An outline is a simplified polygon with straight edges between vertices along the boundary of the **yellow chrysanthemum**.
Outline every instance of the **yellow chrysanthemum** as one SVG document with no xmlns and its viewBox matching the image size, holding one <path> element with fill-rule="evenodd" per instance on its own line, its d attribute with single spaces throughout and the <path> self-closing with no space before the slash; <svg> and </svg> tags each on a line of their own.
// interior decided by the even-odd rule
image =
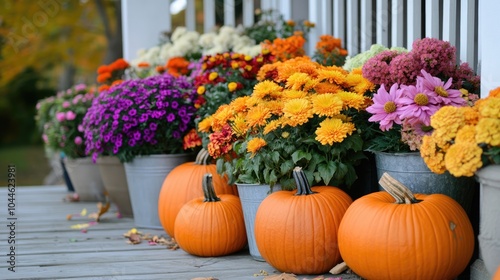
<svg viewBox="0 0 500 280">
<path fill-rule="evenodd" d="M 256 84 L 254 87 L 253 94 L 252 93 L 253 96 L 258 98 L 263 99 L 269 96 L 275 96 L 280 92 L 284 89 L 283 88 L 277 84 L 272 81 L 267 81 L 267 80 Z"/>
<path fill-rule="evenodd" d="M 277 69 L 278 73 L 277 77 L 275 79 L 276 82 L 283 82 L 287 81 L 290 76 L 296 73 L 297 73 L 297 69 L 292 65 L 288 63 L 283 63 L 279 65 L 278 65 Z"/>
<path fill-rule="evenodd" d="M 296 99 L 290 100 L 285 102 L 283 107 L 284 117 L 287 121 L 286 120 L 286 124 L 294 127 L 298 125 L 301 125 L 307 122 L 313 115 L 312 106 L 308 99 L 302 98 L 300 99 Z"/>
<path fill-rule="evenodd" d="M 227 87 L 228 87 L 229 92 L 233 92 L 237 89 L 238 85 L 236 82 L 230 82 Z"/>
<path fill-rule="evenodd" d="M 257 79 L 258 81 L 262 81 L 270 77 L 268 77 L 268 76 L 273 73 L 278 73 L 278 71 L 277 69 L 279 64 L 278 62 L 276 63 L 268 64 L 264 64 L 260 69 L 257 74 Z"/>
<path fill-rule="evenodd" d="M 245 105 L 248 109 L 249 108 L 253 107 L 260 103 L 264 102 L 264 100 L 253 95 L 251 96 L 249 96 L 245 101 Z"/>
<path fill-rule="evenodd" d="M 350 136 L 355 129 L 354 124 L 350 123 L 343 123 L 340 119 L 330 118 L 326 119 L 320 123 L 320 127 L 316 128 L 316 137 L 315 139 L 323 145 L 333 145 L 333 143 L 339 143 L 343 141 L 349 134 Z"/>
<path fill-rule="evenodd" d="M 198 124 L 198 131 L 200 132 L 209 133 L 212 125 L 212 116 L 208 116 L 210 117 L 205 118 L 201 121 Z"/>
<path fill-rule="evenodd" d="M 305 73 L 295 73 L 288 77 L 286 84 L 286 88 L 294 90 L 301 90 L 304 85 L 306 84 L 309 79 L 312 79 Z"/>
<path fill-rule="evenodd" d="M 287 100 L 299 98 L 305 98 L 308 94 L 307 92 L 299 90 L 290 90 L 286 89 L 288 90 L 283 90 L 282 93 L 281 97 L 283 100 Z"/>
<path fill-rule="evenodd" d="M 478 123 L 476 127 L 476 143 L 485 143 L 492 146 L 500 146 L 500 119 L 488 118 L 481 118 Z"/>
<path fill-rule="evenodd" d="M 321 80 L 328 81 L 328 82 L 336 84 L 341 85 L 344 83 L 345 77 L 346 76 L 344 72 L 336 69 L 326 70 L 328 69 L 322 69 L 318 71 L 318 79 Z"/>
<path fill-rule="evenodd" d="M 305 83 L 305 84 L 303 88 L 304 91 L 309 91 L 315 88 L 318 83 L 319 85 L 320 80 L 316 79 L 311 79 L 309 80 Z"/>
<path fill-rule="evenodd" d="M 337 85 L 331 83 L 325 82 L 321 82 L 315 85 L 314 89 L 318 94 L 329 93 L 335 93 L 342 89 L 341 88 L 341 87 Z"/>
<path fill-rule="evenodd" d="M 281 121 L 277 120 L 272 120 L 265 126 L 263 132 L 265 136 L 267 134 L 274 131 L 280 127 L 281 127 Z"/>
<path fill-rule="evenodd" d="M 422 140 L 422 144 L 420 148 L 420 152 L 421 156 L 428 167 L 432 172 L 439 174 L 443 174 L 446 170 L 444 161 L 444 157 L 445 153 L 439 148 L 432 137 L 428 135 L 425 135 Z"/>
<path fill-rule="evenodd" d="M 465 120 L 464 116 L 460 111 L 458 107 L 450 106 L 444 106 L 438 110 L 435 114 L 431 116 L 431 125 L 434 129 L 432 136 L 433 136 L 434 140 L 438 146 L 443 147 L 452 141 L 456 135 L 459 129 L 465 125 Z"/>
<path fill-rule="evenodd" d="M 247 100 L 251 97 L 247 96 L 241 96 L 243 97 L 239 97 L 233 100 L 230 104 L 231 109 L 236 113 L 243 112 L 247 109 L 247 104 L 246 106 Z"/>
<path fill-rule="evenodd" d="M 264 106 L 256 106 L 249 109 L 247 114 L 246 119 L 247 122 L 249 127 L 260 126 L 262 126 L 266 124 L 268 118 L 272 116 L 268 108 Z"/>
<path fill-rule="evenodd" d="M 476 125 L 479 120 L 480 114 L 479 116 L 479 112 L 476 109 L 472 107 L 465 106 L 463 107 L 459 107 L 459 109 L 463 115 L 464 116 L 465 124 L 468 125 Z"/>
<path fill-rule="evenodd" d="M 313 112 L 318 115 L 321 116 L 333 117 L 335 115 L 339 114 L 343 107 L 343 103 L 341 99 L 334 94 L 328 93 L 326 94 L 316 95 L 312 97 L 313 108 Z"/>
<path fill-rule="evenodd" d="M 269 100 L 271 101 L 266 101 L 261 104 L 269 109 L 270 113 L 276 116 L 281 116 L 283 113 L 284 102 L 280 100 Z"/>
<path fill-rule="evenodd" d="M 482 165 L 481 154 L 482 156 L 482 150 L 479 146 L 474 143 L 454 143 L 448 150 L 445 156 L 445 165 L 447 169 L 450 173 L 456 177 L 466 176 L 469 177 L 474 176 L 474 172 L 478 170 Z"/>
<path fill-rule="evenodd" d="M 197 94 L 201 95 L 205 93 L 206 89 L 204 86 L 199 86 L 197 89 Z"/>
<path fill-rule="evenodd" d="M 489 96 L 492 97 L 500 97 L 500 87 L 496 87 L 498 88 L 493 89 L 489 92 Z"/>
<path fill-rule="evenodd" d="M 209 80 L 212 81 L 218 78 L 218 73 L 216 72 L 211 72 L 209 75 Z"/>
<path fill-rule="evenodd" d="M 471 143 L 476 144 L 476 140 L 475 139 L 476 135 L 476 131 L 475 126 L 470 125 L 466 125 L 461 128 L 458 131 L 455 139 L 455 143 Z"/>
<path fill-rule="evenodd" d="M 340 91 L 335 94 L 342 100 L 343 104 L 343 109 L 353 108 L 357 110 L 361 110 L 364 106 L 365 102 L 365 98 L 361 95 L 356 94 L 358 93 L 344 91 Z"/>
<path fill-rule="evenodd" d="M 481 116 L 482 117 L 489 118 L 493 118 L 500 119 L 500 97 L 489 97 L 487 100 L 480 109 L 479 112 Z"/>
<path fill-rule="evenodd" d="M 233 112 L 228 104 L 222 104 L 212 116 L 212 129 L 215 131 L 222 129 L 222 128 L 228 121 L 233 116 Z"/>
<path fill-rule="evenodd" d="M 247 152 L 248 152 L 252 154 L 251 157 L 254 157 L 257 152 L 263 147 L 267 145 L 267 143 L 264 139 L 256 137 L 257 138 L 254 138 L 249 141 L 248 140 L 247 148 Z"/>
<path fill-rule="evenodd" d="M 235 135 L 239 137 L 244 136 L 249 128 L 244 115 L 240 114 L 236 116 L 231 124 L 231 127 Z"/>
</svg>

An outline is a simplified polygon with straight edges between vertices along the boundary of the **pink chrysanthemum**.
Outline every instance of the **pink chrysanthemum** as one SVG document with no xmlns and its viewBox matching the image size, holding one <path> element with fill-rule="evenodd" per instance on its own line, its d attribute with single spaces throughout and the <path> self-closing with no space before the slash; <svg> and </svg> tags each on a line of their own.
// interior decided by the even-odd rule
<svg viewBox="0 0 500 280">
<path fill-rule="evenodd" d="M 393 84 L 388 93 L 384 85 L 383 83 L 374 96 L 373 95 L 373 100 L 374 104 L 365 109 L 370 113 L 374 115 L 369 118 L 369 121 L 374 122 L 379 122 L 380 129 L 383 131 L 386 131 L 391 129 L 394 123 L 401 124 L 401 120 L 400 116 L 402 104 L 400 103 L 402 95 L 402 90 L 400 89 L 398 84 Z"/>
<path fill-rule="evenodd" d="M 458 90 L 449 88 L 452 86 L 452 78 L 449 78 L 445 84 L 441 79 L 433 76 L 424 70 L 422 68 L 421 72 L 422 76 L 417 76 L 417 89 L 420 86 L 425 90 L 431 91 L 435 93 L 435 99 L 440 105 L 462 106 L 466 105 L 466 100 L 462 97 L 462 93 Z"/>
<path fill-rule="evenodd" d="M 403 105 L 401 109 L 402 111 L 400 115 L 401 119 L 407 119 L 411 124 L 420 122 L 426 125 L 430 125 L 430 117 L 440 108 L 437 104 L 437 102 L 434 96 L 434 92 L 424 90 L 415 86 L 402 86 L 403 96 L 400 101 Z"/>
</svg>

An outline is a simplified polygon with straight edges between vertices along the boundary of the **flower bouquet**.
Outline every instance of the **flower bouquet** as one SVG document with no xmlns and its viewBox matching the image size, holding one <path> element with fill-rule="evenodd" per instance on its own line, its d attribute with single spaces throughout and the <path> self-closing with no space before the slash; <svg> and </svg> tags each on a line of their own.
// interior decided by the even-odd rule
<svg viewBox="0 0 500 280">
<path fill-rule="evenodd" d="M 50 97 L 40 101 L 37 106 L 38 112 L 36 119 L 40 128 L 43 128 L 42 139 L 49 150 L 63 152 L 68 158 L 78 158 L 85 157 L 85 147 L 83 139 L 83 132 L 82 121 L 93 100 L 97 94 L 96 87 L 79 84 L 65 91 L 59 92 L 56 96 Z"/>
<path fill-rule="evenodd" d="M 491 91 L 489 96 L 481 99 L 476 102 L 473 107 L 463 107 L 445 106 L 438 110 L 431 118 L 432 134 L 423 137 L 423 142 L 420 153 L 430 170 L 438 174 L 448 171 L 454 176 L 459 177 L 463 176 L 472 177 L 478 170 L 491 164 L 500 164 L 500 87 Z"/>
<path fill-rule="evenodd" d="M 141 155 L 183 153 L 183 138 L 194 126 L 194 115 L 196 110 L 193 102 L 196 96 L 193 86 L 185 77 L 175 77 L 169 74 L 164 74 L 141 79 L 127 80 L 120 84 L 113 86 L 108 90 L 102 91 L 92 104 L 84 118 L 83 127 L 85 131 L 86 154 L 92 155 L 95 160 L 100 154 L 115 155 L 123 162 L 131 161 L 135 157 Z"/>
<path fill-rule="evenodd" d="M 378 90 L 373 96 L 373 104 L 366 109 L 370 114 L 368 121 L 378 124 L 365 129 L 364 135 L 367 140 L 368 148 L 373 151 L 400 152 L 406 152 L 417 151 L 420 147 L 423 136 L 432 132 L 430 117 L 441 107 L 450 105 L 459 107 L 472 105 L 478 97 L 479 87 L 479 78 L 466 63 L 456 65 L 455 48 L 447 42 L 431 38 L 424 38 L 414 42 L 412 51 L 402 53 L 398 50 L 385 50 L 371 58 L 362 66 L 363 76 L 378 86 Z"/>
<path fill-rule="evenodd" d="M 291 189 L 295 187 L 291 173 L 296 165 L 302 166 L 310 182 L 337 185 L 348 185 L 354 182 L 357 177 L 353 168 L 363 156 L 363 142 L 354 122 L 355 115 L 367 106 L 365 93 L 373 89 L 373 85 L 362 77 L 360 71 L 348 72 L 338 67 L 326 67 L 312 61 L 306 57 L 298 57 L 287 61 L 264 65 L 260 70 L 257 76 L 260 82 L 256 84 L 251 95 L 237 98 L 229 104 L 223 105 L 213 114 L 199 123 L 199 131 L 209 134 L 208 152 L 217 160 L 218 172 L 228 174 L 230 182 L 267 184 L 272 186 L 278 183 L 285 189 Z"/>
</svg>

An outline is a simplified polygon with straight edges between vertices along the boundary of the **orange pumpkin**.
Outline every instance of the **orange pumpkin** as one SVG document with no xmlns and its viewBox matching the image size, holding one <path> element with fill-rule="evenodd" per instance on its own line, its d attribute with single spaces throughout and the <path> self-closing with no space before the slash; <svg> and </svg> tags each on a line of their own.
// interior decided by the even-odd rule
<svg viewBox="0 0 500 280">
<path fill-rule="evenodd" d="M 223 194 L 216 196 L 212 182 L 212 175 L 208 172 L 203 179 L 203 187 L 204 197 L 194 199 L 185 204 L 178 213 L 175 223 L 175 238 L 180 248 L 193 255 L 208 257 L 213 257 L 227 255 L 238 251 L 244 248 L 247 243 L 246 233 L 241 203 L 238 196 L 227 194 Z"/>
<path fill-rule="evenodd" d="M 208 164 L 209 156 L 207 151 L 203 149 L 197 155 L 195 162 L 187 162 L 176 167 L 168 174 L 163 183 L 158 200 L 158 213 L 160 221 L 165 231 L 172 237 L 174 237 L 174 225 L 177 214 L 183 205 L 187 202 L 195 198 L 203 196 L 202 187 L 201 182 L 204 174 L 209 173 L 215 174 L 213 178 L 216 192 L 220 194 L 230 194 L 237 195 L 237 190 L 235 186 L 227 185 L 227 178 L 222 176 L 217 175 L 215 164 Z"/>
<path fill-rule="evenodd" d="M 500 280 L 500 265 L 499 265 L 494 275 L 493 276 L 492 280 Z"/>
<path fill-rule="evenodd" d="M 414 196 L 407 188 L 386 173 L 382 176 L 380 183 L 387 192 L 379 192 L 368 194 L 354 201 L 345 214 L 340 226 L 338 234 L 340 251 L 343 259 L 352 270 L 364 279 L 454 279 L 466 268 L 473 253 L 474 245 L 474 235 L 472 227 L 467 215 L 460 205 L 450 197 L 441 194 L 419 195 Z"/>
<path fill-rule="evenodd" d="M 298 274 L 319 274 L 327 272 L 334 266 L 342 260 L 337 245 L 337 229 L 346 210 L 352 202 L 351 198 L 344 192 L 338 188 L 329 186 L 310 187 L 307 179 L 301 168 L 297 167 L 292 172 L 297 185 L 297 191 L 279 191 L 271 194 L 264 199 L 258 209 L 255 222 L 255 238 L 258 249 L 264 259 L 271 265 L 280 271 Z"/>
</svg>

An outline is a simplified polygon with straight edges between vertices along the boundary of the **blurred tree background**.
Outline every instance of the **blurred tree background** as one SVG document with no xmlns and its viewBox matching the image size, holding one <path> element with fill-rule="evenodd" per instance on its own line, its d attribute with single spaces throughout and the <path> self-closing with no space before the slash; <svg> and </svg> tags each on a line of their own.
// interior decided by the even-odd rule
<svg viewBox="0 0 500 280">
<path fill-rule="evenodd" d="M 116 0 L 3 0 L 0 4 L 0 121 L 2 129 L 0 133 L 0 165 L 4 170 L 8 164 L 16 164 L 17 168 L 18 185 L 42 184 L 44 174 L 48 174 L 50 169 L 42 145 L 40 134 L 36 129 L 34 118 L 36 111 L 35 107 L 38 100 L 48 96 L 54 95 L 57 91 L 66 89 L 77 83 L 94 83 L 97 67 L 101 64 L 110 62 L 122 56 L 121 2 Z M 6 172 L 0 172 L 0 186 L 6 185 Z"/>
<path fill-rule="evenodd" d="M 15 164 L 17 168 L 17 185 L 40 185 L 51 169 L 42 144 L 41 134 L 36 128 L 34 117 L 36 113 L 36 104 L 38 100 L 53 95 L 78 83 L 94 84 L 96 77 L 96 71 L 99 65 L 109 63 L 122 56 L 121 0 L 0 0 L 0 121 L 1 125 L 0 138 L 0 170 L 6 169 L 8 164 Z M 170 7 L 165 11 L 171 13 L 173 30 L 180 25 L 184 27 L 186 0 L 172 0 Z M 203 0 L 196 0 L 196 31 L 203 33 Z M 216 25 L 221 26 L 224 21 L 224 0 L 216 0 Z M 235 0 L 236 25 L 242 23 L 242 0 Z M 6 172 L 0 172 L 0 187 L 7 184 Z M 255 8 L 260 9 L 260 0 L 255 0 Z"/>
</svg>

